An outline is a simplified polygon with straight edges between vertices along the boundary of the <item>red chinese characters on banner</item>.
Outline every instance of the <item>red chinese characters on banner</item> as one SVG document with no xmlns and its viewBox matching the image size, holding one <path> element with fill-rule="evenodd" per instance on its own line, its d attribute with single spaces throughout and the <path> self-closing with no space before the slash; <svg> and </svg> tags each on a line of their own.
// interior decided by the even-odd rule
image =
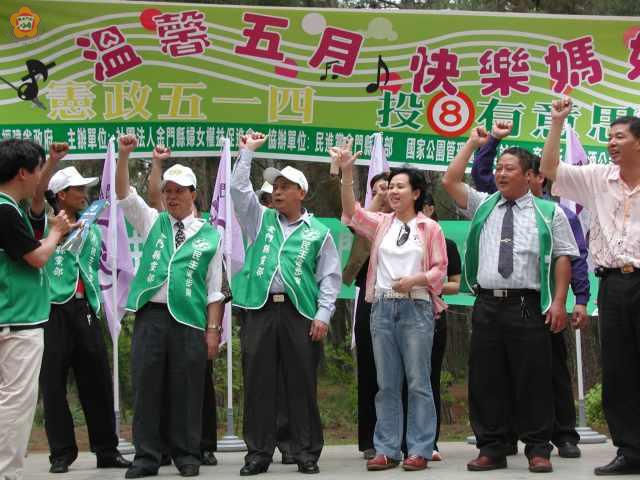
<svg viewBox="0 0 640 480">
<path fill-rule="evenodd" d="M 593 38 L 589 35 L 563 43 L 560 50 L 556 45 L 552 45 L 547 49 L 547 53 L 544 57 L 545 62 L 549 68 L 549 76 L 554 82 L 552 90 L 556 93 L 563 93 L 568 86 L 574 88 L 579 86 L 583 79 L 592 85 L 597 84 L 603 80 L 603 71 L 601 61 L 597 58 L 593 48 Z"/>
<path fill-rule="evenodd" d="M 174 13 L 167 13 L 153 17 L 156 27 L 156 31 L 159 38 L 162 52 L 169 55 L 174 58 L 178 57 L 202 54 L 210 44 L 207 35 L 208 29 L 205 23 L 205 14 L 199 11 L 193 10 Z"/>
<path fill-rule="evenodd" d="M 512 90 L 522 93 L 527 93 L 531 90 L 528 85 L 530 67 L 528 62 L 529 54 L 524 48 L 519 48 L 513 52 L 506 48 L 502 48 L 494 52 L 490 49 L 485 51 L 482 55 L 479 61 L 481 66 L 479 73 L 481 77 L 480 81 L 484 86 L 481 91 L 481 94 L 487 96 L 499 90 L 499 95 L 505 97 L 510 95 Z"/>
<path fill-rule="evenodd" d="M 632 68 L 627 74 L 627 78 L 630 80 L 636 80 L 640 75 L 640 31 L 629 43 L 630 54 L 629 55 L 629 62 Z"/>
<path fill-rule="evenodd" d="M 280 61 L 284 60 L 284 54 L 279 51 L 280 42 L 281 38 L 279 33 L 268 31 L 267 27 L 286 29 L 289 25 L 289 18 L 262 15 L 248 12 L 243 15 L 243 22 L 252 23 L 253 27 L 242 29 L 242 35 L 247 38 L 247 44 L 235 47 L 234 52 L 238 54 Z M 260 46 L 261 42 L 266 44 L 266 46 Z"/>
<path fill-rule="evenodd" d="M 143 63 L 142 58 L 137 55 L 133 47 L 126 43 L 126 39 L 117 26 L 111 26 L 102 29 L 96 30 L 90 33 L 90 37 L 80 36 L 76 37 L 75 42 L 77 46 L 83 48 L 82 57 L 93 62 L 96 62 L 94 70 L 94 77 L 96 81 L 100 82 L 114 77 L 134 68 Z"/>
<path fill-rule="evenodd" d="M 327 26 L 324 31 L 315 52 L 308 62 L 311 67 L 316 68 L 324 62 L 327 58 L 334 59 L 331 66 L 331 70 L 333 74 L 345 76 L 350 76 L 353 72 L 364 37 L 359 33 Z"/>
<path fill-rule="evenodd" d="M 415 53 L 410 60 L 410 71 L 413 72 L 412 88 L 412 92 L 419 94 L 423 93 L 428 94 L 440 89 L 449 95 L 456 95 L 459 89 L 449 80 L 460 78 L 461 74 L 458 68 L 458 57 L 455 53 L 450 53 L 447 48 L 442 48 L 433 52 L 429 56 L 425 46 L 418 46 Z M 431 76 L 430 80 L 425 83 L 425 75 Z"/>
</svg>

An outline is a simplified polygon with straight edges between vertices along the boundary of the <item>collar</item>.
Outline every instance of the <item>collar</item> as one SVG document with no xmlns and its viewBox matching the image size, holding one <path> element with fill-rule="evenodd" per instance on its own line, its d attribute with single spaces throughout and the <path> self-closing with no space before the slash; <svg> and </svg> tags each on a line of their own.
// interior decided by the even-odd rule
<svg viewBox="0 0 640 480">
<path fill-rule="evenodd" d="M 0 195 L 5 197 L 8 199 L 17 206 L 18 204 L 18 203 L 12 196 L 5 192 L 1 192 L 0 190 Z"/>
<path fill-rule="evenodd" d="M 614 165 L 610 165 L 608 174 L 607 175 L 607 180 L 610 181 L 619 181 L 620 179 L 620 168 L 619 166 L 612 164 Z"/>
<path fill-rule="evenodd" d="M 522 196 L 515 200 L 515 204 L 520 210 L 532 204 L 533 199 L 533 195 L 529 189 L 526 194 Z M 506 204 L 508 200 L 501 195 L 501 197 L 497 204 L 498 208 Z"/>
<path fill-rule="evenodd" d="M 278 219 L 282 222 L 289 226 L 297 225 L 301 222 L 303 222 L 310 226 L 310 218 L 313 216 L 304 208 L 301 216 L 293 222 L 289 222 L 286 216 L 278 212 Z"/>
<path fill-rule="evenodd" d="M 183 224 L 185 229 L 188 229 L 195 220 L 196 220 L 193 214 L 191 214 L 188 216 L 181 220 Z M 178 221 L 179 220 L 173 217 L 173 216 L 169 214 L 169 217 L 172 227 L 175 227 L 175 225 Z"/>
</svg>

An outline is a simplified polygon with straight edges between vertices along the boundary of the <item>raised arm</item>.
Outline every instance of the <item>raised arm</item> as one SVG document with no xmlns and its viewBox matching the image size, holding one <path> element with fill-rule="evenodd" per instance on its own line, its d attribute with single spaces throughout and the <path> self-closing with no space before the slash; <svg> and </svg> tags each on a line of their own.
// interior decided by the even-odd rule
<svg viewBox="0 0 640 480">
<path fill-rule="evenodd" d="M 553 101 L 551 111 L 551 122 L 549 132 L 543 148 L 540 169 L 542 174 L 551 181 L 555 181 L 560 160 L 560 141 L 565 120 L 571 111 L 572 107 L 572 100 L 566 96 L 564 99 Z"/>
<path fill-rule="evenodd" d="M 119 145 L 118 152 L 118 160 L 116 170 L 116 176 L 115 185 L 117 199 L 122 200 L 128 196 L 130 183 L 129 178 L 129 169 L 128 160 L 131 153 L 137 146 L 138 142 L 136 135 L 125 135 L 119 137 L 118 141 Z"/>
<path fill-rule="evenodd" d="M 352 146 L 353 140 L 349 139 L 347 143 L 342 147 L 332 147 L 329 151 L 333 163 L 337 164 L 340 168 L 342 172 L 341 185 L 341 199 L 342 203 L 343 217 L 351 218 L 355 214 L 356 203 L 354 189 L 353 167 L 355 162 L 362 152 L 359 151 L 354 154 L 352 152 Z"/>
<path fill-rule="evenodd" d="M 162 200 L 161 188 L 163 164 L 171 155 L 170 149 L 158 144 L 152 152 L 152 165 L 148 181 L 148 187 L 149 205 L 159 211 L 165 210 Z"/>
<path fill-rule="evenodd" d="M 48 236 L 40 241 L 40 246 L 26 254 L 23 257 L 26 263 L 35 268 L 42 268 L 47 262 L 55 250 L 60 241 L 71 229 L 79 226 L 78 222 L 72 224 L 63 209 L 54 217 L 49 220 L 49 232 Z"/>
<path fill-rule="evenodd" d="M 40 180 L 31 203 L 30 209 L 33 215 L 40 217 L 44 211 L 45 207 L 45 193 L 48 189 L 49 182 L 59 163 L 69 151 L 69 145 L 66 143 L 54 143 L 50 146 L 48 158 L 41 173 Z"/>
<path fill-rule="evenodd" d="M 468 199 L 468 195 L 467 188 L 464 182 L 464 176 L 467 165 L 474 151 L 478 148 L 486 144 L 489 138 L 487 131 L 482 127 L 477 127 L 472 130 L 470 137 L 463 147 L 450 164 L 442 180 L 443 186 L 452 198 L 459 208 L 467 209 Z"/>
<path fill-rule="evenodd" d="M 487 143 L 476 152 L 471 171 L 471 175 L 477 190 L 481 192 L 493 193 L 497 191 L 494 173 L 494 161 L 497 155 L 497 149 L 501 140 L 508 136 L 511 132 L 513 127 L 513 122 L 500 120 L 495 122 Z"/>
</svg>

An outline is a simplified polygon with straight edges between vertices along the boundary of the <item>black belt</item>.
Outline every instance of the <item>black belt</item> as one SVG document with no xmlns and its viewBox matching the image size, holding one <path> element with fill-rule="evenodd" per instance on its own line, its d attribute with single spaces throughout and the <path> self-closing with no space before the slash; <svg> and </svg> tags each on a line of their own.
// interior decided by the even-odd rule
<svg viewBox="0 0 640 480">
<path fill-rule="evenodd" d="M 486 289 L 478 287 L 477 291 L 479 295 L 484 295 L 492 297 L 501 298 L 509 298 L 520 297 L 530 295 L 539 295 L 539 291 L 532 289 Z"/>
<path fill-rule="evenodd" d="M 633 265 L 628 264 L 618 268 L 596 267 L 594 271 L 595 275 L 601 278 L 605 277 L 612 274 L 617 274 L 625 276 L 634 276 L 640 273 L 640 269 L 633 266 Z"/>
<path fill-rule="evenodd" d="M 44 322 L 42 323 L 31 325 L 16 325 L 0 326 L 0 330 L 1 330 L 8 327 L 10 332 L 11 331 L 18 331 L 29 330 L 39 328 L 43 328 L 44 326 Z"/>
</svg>

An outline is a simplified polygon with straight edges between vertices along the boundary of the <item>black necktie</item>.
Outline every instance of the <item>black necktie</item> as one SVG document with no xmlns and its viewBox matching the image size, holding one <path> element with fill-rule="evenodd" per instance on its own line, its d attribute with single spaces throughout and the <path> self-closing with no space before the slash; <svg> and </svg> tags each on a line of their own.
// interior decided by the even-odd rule
<svg viewBox="0 0 640 480">
<path fill-rule="evenodd" d="M 498 271 L 504 278 L 508 278 L 513 273 L 513 238 L 514 234 L 513 211 L 514 201 L 509 201 L 505 203 L 506 210 L 503 218 L 499 252 Z"/>
<path fill-rule="evenodd" d="M 176 230 L 175 241 L 175 247 L 178 248 L 185 240 L 185 238 L 184 225 L 182 221 L 177 221 L 175 224 L 177 231 Z"/>
</svg>

